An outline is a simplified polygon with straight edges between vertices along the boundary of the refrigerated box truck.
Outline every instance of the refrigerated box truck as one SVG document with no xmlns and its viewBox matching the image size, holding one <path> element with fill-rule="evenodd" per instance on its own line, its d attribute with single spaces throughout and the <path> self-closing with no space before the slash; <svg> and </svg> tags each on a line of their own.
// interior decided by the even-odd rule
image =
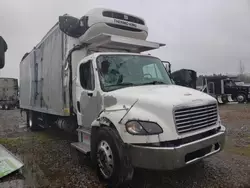
<svg viewBox="0 0 250 188">
<path fill-rule="evenodd" d="M 18 94 L 18 80 L 15 78 L 0 78 L 0 109 L 5 110 L 13 109 L 17 107 L 18 107 L 18 101 L 19 103 Z"/>
<path fill-rule="evenodd" d="M 111 185 L 115 186 L 128 182 L 133 176 L 134 168 L 138 167 L 147 169 L 166 170 L 177 169 L 196 162 L 204 158 L 219 152 L 223 149 L 225 136 L 225 128 L 221 123 L 219 115 L 217 101 L 212 97 L 206 94 L 190 88 L 173 85 L 160 58 L 140 53 L 159 48 L 165 44 L 147 41 L 148 29 L 144 19 L 134 15 L 106 9 L 93 9 L 80 19 L 67 15 L 60 16 L 58 22 L 34 48 L 31 52 L 24 55 L 20 64 L 20 107 L 27 112 L 27 123 L 31 130 L 47 127 L 55 122 L 61 128 L 67 131 L 76 131 L 79 141 L 70 145 L 78 151 L 90 155 L 100 177 Z"/>
</svg>

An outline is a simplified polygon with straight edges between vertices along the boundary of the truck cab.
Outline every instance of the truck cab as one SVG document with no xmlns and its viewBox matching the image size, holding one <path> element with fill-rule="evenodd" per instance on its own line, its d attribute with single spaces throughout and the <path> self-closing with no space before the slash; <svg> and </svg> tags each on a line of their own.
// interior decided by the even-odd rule
<svg viewBox="0 0 250 188">
<path fill-rule="evenodd" d="M 229 101 L 236 101 L 239 103 L 244 103 L 250 100 L 250 87 L 246 85 L 237 85 L 233 79 L 227 76 L 208 76 L 203 78 L 203 80 L 204 92 L 205 92 L 217 98 L 220 103 L 225 103 Z"/>
<path fill-rule="evenodd" d="M 228 78 L 223 80 L 224 90 L 225 94 L 229 94 L 233 96 L 231 97 L 239 103 L 243 103 L 246 102 L 250 100 L 250 86 L 241 85 L 237 85 L 233 79 Z"/>
<path fill-rule="evenodd" d="M 116 155 L 116 151 L 114 143 L 118 142 L 122 153 L 122 158 L 125 157 L 128 163 L 135 167 L 159 170 L 172 170 L 195 162 L 206 156 L 209 156 L 218 152 L 224 147 L 224 134 L 225 128 L 221 124 L 216 100 L 210 96 L 199 91 L 176 85 L 173 85 L 160 59 L 150 56 L 131 53 L 107 53 L 99 52 L 86 57 L 78 63 L 76 83 L 76 100 L 79 105 L 77 111 L 78 123 L 80 126 L 78 130 L 80 142 L 72 143 L 72 146 L 85 153 L 91 153 L 97 150 L 97 164 L 103 168 L 100 170 L 104 177 L 109 177 L 116 169 L 114 168 Z M 95 153 L 91 156 L 95 159 Z M 99 135 L 100 137 L 96 137 L 93 135 Z"/>
</svg>

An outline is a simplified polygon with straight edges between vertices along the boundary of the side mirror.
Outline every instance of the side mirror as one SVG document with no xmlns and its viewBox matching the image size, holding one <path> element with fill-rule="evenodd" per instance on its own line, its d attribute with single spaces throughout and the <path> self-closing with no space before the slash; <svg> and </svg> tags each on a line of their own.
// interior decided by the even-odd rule
<svg viewBox="0 0 250 188">
<path fill-rule="evenodd" d="M 168 74 L 171 75 L 171 66 L 170 62 L 166 61 L 162 61 L 163 64 Z"/>
<path fill-rule="evenodd" d="M 66 14 L 62 16 L 59 16 L 59 27 L 63 33 L 64 33 L 69 36 L 76 38 L 80 37 L 85 31 L 85 29 L 81 24 L 81 20 L 72 16 Z"/>
<path fill-rule="evenodd" d="M 8 49 L 7 44 L 4 39 L 0 36 L 0 69 L 2 69 L 5 65 L 5 53 L 7 50 Z"/>
</svg>

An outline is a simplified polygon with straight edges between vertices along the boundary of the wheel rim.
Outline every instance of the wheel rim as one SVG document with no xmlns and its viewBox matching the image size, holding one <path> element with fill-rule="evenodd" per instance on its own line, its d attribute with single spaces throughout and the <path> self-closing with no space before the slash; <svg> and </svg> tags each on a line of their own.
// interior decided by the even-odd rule
<svg viewBox="0 0 250 188">
<path fill-rule="evenodd" d="M 113 156 L 111 148 L 107 142 L 105 141 L 101 141 L 98 147 L 97 154 L 97 161 L 101 174 L 102 172 L 103 177 L 107 179 L 111 177 L 113 172 L 114 164 Z"/>
<path fill-rule="evenodd" d="M 239 95 L 238 94 L 237 99 L 239 102 L 243 102 L 244 100 L 244 96 L 243 95 Z"/>
<path fill-rule="evenodd" d="M 28 120 L 29 124 L 29 127 L 32 127 L 33 124 L 32 119 L 32 113 L 29 113 L 29 122 Z"/>
</svg>

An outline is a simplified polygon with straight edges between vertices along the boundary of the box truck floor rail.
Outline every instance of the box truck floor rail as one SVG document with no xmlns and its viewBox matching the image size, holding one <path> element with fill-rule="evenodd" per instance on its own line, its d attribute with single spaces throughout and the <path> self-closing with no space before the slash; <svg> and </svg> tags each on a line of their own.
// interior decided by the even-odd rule
<svg viewBox="0 0 250 188">
<path fill-rule="evenodd" d="M 173 85 L 160 59 L 149 55 L 144 55 L 140 52 L 161 48 L 165 44 L 147 41 L 148 29 L 145 20 L 133 15 L 107 9 L 93 9 L 80 19 L 65 14 L 59 17 L 59 21 L 34 48 L 31 52 L 25 54 L 20 64 L 20 109 L 27 111 L 27 123 L 31 130 L 35 130 L 47 127 L 55 123 L 64 130 L 77 133 L 78 141 L 71 144 L 76 150 L 85 154 L 89 154 L 97 170 L 98 175 L 110 185 L 115 187 L 129 181 L 133 176 L 133 172 L 135 167 L 160 170 L 170 170 L 180 168 L 198 161 L 221 151 L 224 147 L 225 129 L 220 120 L 217 101 L 213 97 L 194 89 Z"/>
</svg>

